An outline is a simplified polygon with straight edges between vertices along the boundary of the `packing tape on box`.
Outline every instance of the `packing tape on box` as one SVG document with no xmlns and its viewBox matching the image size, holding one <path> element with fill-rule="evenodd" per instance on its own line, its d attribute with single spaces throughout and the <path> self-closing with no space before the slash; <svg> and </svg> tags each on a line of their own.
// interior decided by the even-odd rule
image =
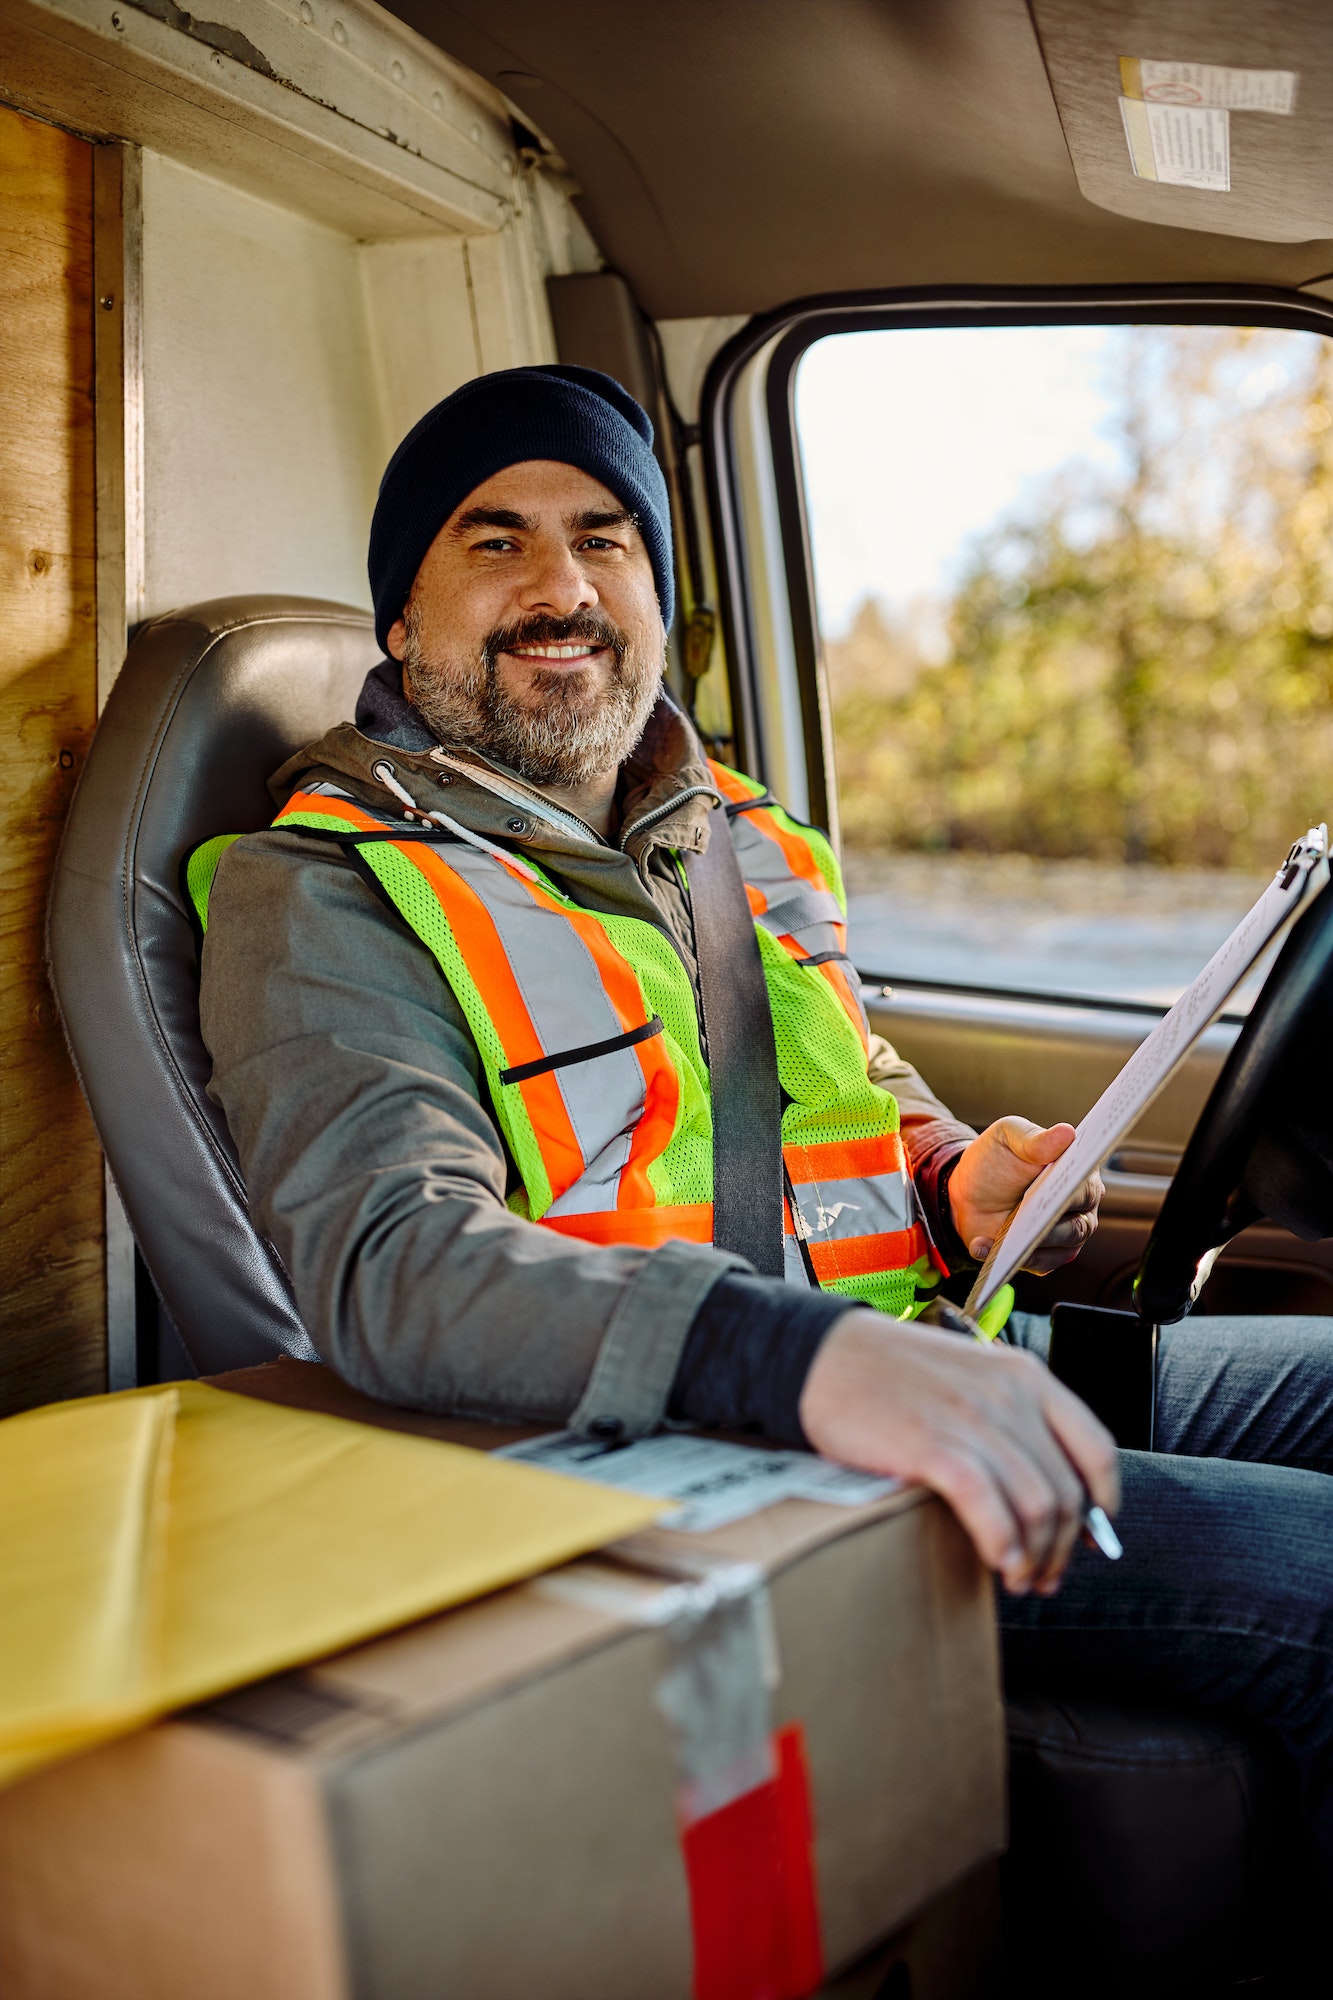
<svg viewBox="0 0 1333 2000">
<path fill-rule="evenodd" d="M 771 1600 L 755 1565 L 685 1555 L 650 1558 L 658 1587 L 638 1573 L 617 1571 L 612 1560 L 577 1564 L 539 1583 L 542 1593 L 575 1601 L 639 1624 L 664 1627 L 673 1658 L 656 1691 L 656 1704 L 671 1725 L 680 1777 L 675 1801 L 691 1911 L 694 1952 L 694 2000 L 803 2000 L 821 1985 L 824 1969 L 813 1846 L 814 1827 L 803 1729 L 798 1722 L 773 1731 L 771 1695 L 781 1676 Z"/>
</svg>

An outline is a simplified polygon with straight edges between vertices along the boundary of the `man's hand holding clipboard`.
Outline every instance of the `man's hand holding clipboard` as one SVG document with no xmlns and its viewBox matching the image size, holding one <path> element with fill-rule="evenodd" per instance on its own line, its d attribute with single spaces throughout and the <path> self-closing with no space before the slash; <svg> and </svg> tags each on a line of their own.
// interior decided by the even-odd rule
<svg viewBox="0 0 1333 2000">
<path fill-rule="evenodd" d="M 1031 1183 L 993 1244 L 967 1300 L 966 1311 L 975 1318 L 1013 1274 L 1024 1268 L 1041 1269 L 1040 1248 L 1078 1208 L 1100 1167 L 1132 1127 L 1271 942 L 1291 921 L 1308 894 L 1329 881 L 1327 826 L 1320 825 L 1295 844 L 1267 889 L 1078 1125 L 1072 1138 Z M 1048 1144 L 1068 1129 L 1056 1126 L 1043 1135 Z M 963 1171 L 964 1155 L 952 1179 Z"/>
</svg>

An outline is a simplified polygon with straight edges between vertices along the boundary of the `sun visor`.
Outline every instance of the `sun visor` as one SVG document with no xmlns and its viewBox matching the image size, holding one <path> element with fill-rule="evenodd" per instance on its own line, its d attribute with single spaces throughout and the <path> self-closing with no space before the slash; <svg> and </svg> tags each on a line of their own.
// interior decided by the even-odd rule
<svg viewBox="0 0 1333 2000">
<path fill-rule="evenodd" d="M 1114 7 L 1089 7 L 1085 0 L 1028 0 L 1080 191 L 1097 206 L 1134 220 L 1271 242 L 1300 242 L 1333 236 L 1333 19 L 1325 0 L 1176 0 L 1126 0 Z"/>
</svg>

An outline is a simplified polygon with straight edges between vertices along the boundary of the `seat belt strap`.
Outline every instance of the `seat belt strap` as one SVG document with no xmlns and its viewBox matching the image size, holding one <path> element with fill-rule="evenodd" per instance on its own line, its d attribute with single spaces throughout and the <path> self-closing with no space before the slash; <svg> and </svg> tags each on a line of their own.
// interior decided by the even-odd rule
<svg viewBox="0 0 1333 2000">
<path fill-rule="evenodd" d="M 727 820 L 720 811 L 710 818 L 707 850 L 687 855 L 687 867 L 713 1109 L 714 1246 L 746 1259 L 760 1275 L 781 1278 L 784 1273 L 782 1106 L 772 1014 L 755 927 Z"/>
</svg>

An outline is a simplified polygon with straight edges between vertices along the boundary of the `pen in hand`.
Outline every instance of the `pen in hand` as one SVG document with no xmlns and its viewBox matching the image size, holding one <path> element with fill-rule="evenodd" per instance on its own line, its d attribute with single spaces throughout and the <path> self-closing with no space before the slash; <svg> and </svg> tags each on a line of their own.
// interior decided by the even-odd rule
<svg viewBox="0 0 1333 2000">
<path fill-rule="evenodd" d="M 1093 1503 L 1085 1509 L 1082 1519 L 1082 1538 L 1088 1546 L 1096 1549 L 1111 1561 L 1118 1561 L 1123 1555 L 1123 1546 L 1105 1509 Z M 991 1340 L 967 1312 L 946 1299 L 937 1298 L 919 1315 L 922 1321 L 948 1331 L 966 1335 L 989 1347 Z"/>
<path fill-rule="evenodd" d="M 1106 1512 L 1099 1505 L 1090 1505 L 1083 1515 L 1083 1538 L 1088 1545 L 1097 1549 L 1110 1561 L 1119 1560 L 1123 1554 L 1123 1546 Z"/>
</svg>

